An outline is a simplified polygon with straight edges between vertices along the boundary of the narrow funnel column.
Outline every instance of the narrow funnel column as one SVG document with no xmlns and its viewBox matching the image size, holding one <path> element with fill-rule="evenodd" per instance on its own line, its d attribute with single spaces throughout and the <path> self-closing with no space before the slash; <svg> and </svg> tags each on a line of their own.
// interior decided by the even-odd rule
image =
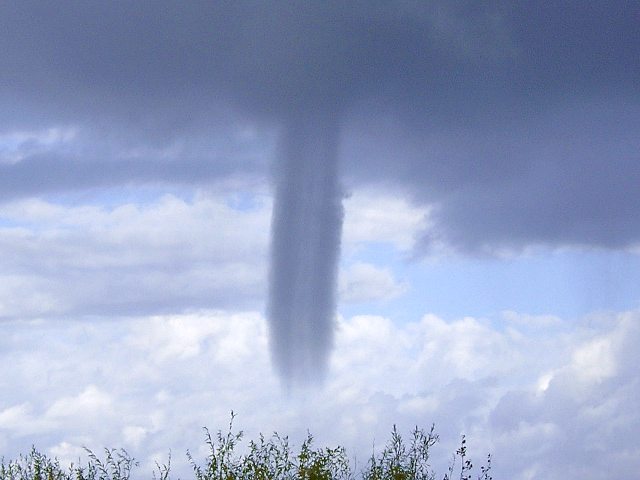
<svg viewBox="0 0 640 480">
<path fill-rule="evenodd" d="M 272 223 L 272 256 L 268 313 L 273 361 L 283 381 L 289 386 L 320 382 L 326 373 L 328 358 L 332 347 L 336 304 L 337 272 L 343 216 L 342 196 L 338 181 L 337 162 L 338 126 L 334 117 L 330 114 L 313 112 L 291 118 L 284 132 L 283 149 L 276 171 L 276 185 Z"/>
</svg>

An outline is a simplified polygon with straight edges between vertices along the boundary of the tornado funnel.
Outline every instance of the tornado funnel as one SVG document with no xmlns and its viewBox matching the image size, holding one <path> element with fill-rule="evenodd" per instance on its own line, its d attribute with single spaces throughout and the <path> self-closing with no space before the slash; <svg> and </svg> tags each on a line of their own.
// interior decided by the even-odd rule
<svg viewBox="0 0 640 480">
<path fill-rule="evenodd" d="M 284 383 L 289 387 L 320 383 L 325 377 L 333 340 L 336 306 L 337 272 L 343 216 L 342 195 L 338 179 L 338 123 L 331 113 L 314 111 L 289 117 L 284 129 L 279 160 L 275 174 L 275 193 L 272 222 L 272 243 L 268 315 L 270 330 L 271 351 L 274 365 Z"/>
</svg>

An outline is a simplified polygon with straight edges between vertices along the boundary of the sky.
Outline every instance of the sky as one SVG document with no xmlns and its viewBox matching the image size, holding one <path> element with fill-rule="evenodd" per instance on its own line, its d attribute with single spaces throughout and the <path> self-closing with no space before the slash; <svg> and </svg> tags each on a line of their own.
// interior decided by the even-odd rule
<svg viewBox="0 0 640 480">
<path fill-rule="evenodd" d="M 323 445 L 343 444 L 362 462 L 386 440 L 394 423 L 404 432 L 434 423 L 441 440 L 433 456 L 441 473 L 465 433 L 474 459 L 493 454 L 495 479 L 631 478 L 640 468 L 639 428 L 640 247 L 640 3 L 634 1 L 492 2 L 267 2 L 20 2 L 0 4 L 0 393 L 0 454 L 10 459 L 33 445 L 65 461 L 75 460 L 87 448 L 123 447 L 140 460 L 143 475 L 171 452 L 175 471 L 188 478 L 185 450 L 204 458 L 202 427 L 225 428 L 232 409 L 249 437 L 275 430 L 301 440 L 309 429 Z M 316 157 L 316 166 L 335 160 L 343 220 L 331 231 L 340 233 L 333 297 L 335 317 L 322 386 L 288 394 L 274 365 L 269 302 L 272 295 L 272 219 L 282 175 L 279 169 L 297 125 L 313 137 L 315 122 L 328 114 L 337 137 L 335 158 Z"/>
</svg>

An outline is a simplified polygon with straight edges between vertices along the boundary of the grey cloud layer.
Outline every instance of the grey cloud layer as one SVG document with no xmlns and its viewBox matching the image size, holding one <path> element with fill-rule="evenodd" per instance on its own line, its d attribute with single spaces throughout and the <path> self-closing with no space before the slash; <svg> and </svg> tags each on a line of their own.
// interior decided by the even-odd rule
<svg viewBox="0 0 640 480">
<path fill-rule="evenodd" d="M 6 131 L 72 124 L 109 137 L 95 165 L 63 152 L 25 159 L 23 164 L 0 165 L 3 190 L 16 196 L 48 191 L 56 181 L 59 189 L 98 183 L 102 170 L 111 182 L 211 178 L 236 172 L 264 171 L 264 162 L 254 159 L 208 158 L 205 149 L 192 162 L 177 154 L 167 163 L 130 159 L 103 167 L 104 160 L 135 146 L 166 146 L 178 140 L 196 142 L 225 123 L 224 108 L 275 127 L 296 111 L 330 105 L 345 111 L 343 145 L 344 169 L 353 183 L 388 181 L 408 190 L 417 201 L 437 204 L 439 237 L 466 252 L 539 243 L 597 245 L 618 248 L 637 243 L 640 236 L 639 141 L 633 131 L 640 118 L 640 39 L 638 2 L 613 2 L 513 3 L 506 4 L 436 3 L 302 2 L 284 7 L 257 2 L 102 4 L 98 2 L 8 2 L 1 7 L 0 129 Z M 397 130 L 376 128 L 393 118 Z M 56 176 L 52 162 L 68 173 Z M 422 244 L 427 249 L 433 239 L 425 238 Z"/>
</svg>

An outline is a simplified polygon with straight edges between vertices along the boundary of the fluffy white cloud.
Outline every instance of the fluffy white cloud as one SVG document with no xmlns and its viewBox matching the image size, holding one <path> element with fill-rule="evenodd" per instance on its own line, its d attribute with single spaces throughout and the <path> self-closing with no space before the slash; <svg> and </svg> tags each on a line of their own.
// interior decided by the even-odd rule
<svg viewBox="0 0 640 480">
<path fill-rule="evenodd" d="M 530 463 L 529 472 L 531 478 L 609 478 L 613 475 L 623 477 L 637 468 L 639 445 L 631 433 L 640 426 L 640 413 L 633 402 L 639 392 L 640 384 L 637 372 L 631 372 L 630 368 L 637 361 L 636 344 L 640 337 L 639 318 L 637 312 L 607 318 L 609 323 L 606 327 L 584 329 L 584 337 L 569 346 L 569 359 L 544 378 L 543 388 L 515 390 L 504 395 L 492 413 L 492 422 L 495 433 L 497 451 L 513 452 L 520 463 Z"/>
<path fill-rule="evenodd" d="M 257 305 L 263 289 L 269 222 L 269 202 L 260 200 L 251 208 L 238 209 L 230 206 L 227 196 L 198 193 L 191 201 L 167 194 L 147 203 L 130 203 L 113 207 L 85 205 L 69 206 L 36 199 L 0 205 L 0 317 L 19 318 L 68 313 L 99 314 L 171 310 L 196 306 Z"/>
<path fill-rule="evenodd" d="M 429 210 L 422 206 L 411 205 L 406 199 L 381 190 L 361 190 L 355 192 L 344 201 L 345 211 L 345 216 L 343 242 L 347 249 L 357 248 L 358 244 L 364 242 L 381 242 L 388 243 L 403 251 L 409 251 L 413 246 L 418 234 L 427 227 Z"/>
<path fill-rule="evenodd" d="M 101 391 L 94 385 L 89 384 L 82 392 L 77 395 L 69 397 L 64 397 L 57 400 L 49 407 L 45 413 L 47 417 L 68 419 L 69 417 L 82 416 L 92 416 L 108 414 L 112 406 L 112 400 L 106 392 Z"/>
<path fill-rule="evenodd" d="M 640 338 L 640 312 L 595 316 L 570 329 L 562 319 L 537 318 L 510 312 L 492 321 L 467 317 L 448 322 L 430 314 L 413 323 L 401 324 L 380 316 L 361 316 L 339 320 L 330 378 L 323 389 L 313 389 L 286 396 L 270 368 L 266 322 L 260 314 L 202 310 L 187 314 L 133 318 L 126 321 L 5 322 L 0 363 L 13 366 L 0 380 L 0 387 L 5 394 L 0 402 L 0 428 L 4 453 L 11 456 L 34 444 L 64 459 L 77 454 L 79 447 L 124 446 L 142 461 L 142 468 L 151 471 L 155 460 L 163 461 L 171 448 L 176 472 L 190 475 L 183 453 L 188 447 L 198 459 L 206 454 L 201 449 L 201 427 L 225 428 L 231 408 L 239 414 L 237 425 L 250 435 L 277 430 L 299 441 L 309 427 L 320 443 L 347 445 L 361 462 L 370 454 L 372 441 L 380 447 L 393 423 L 406 432 L 415 424 L 427 427 L 434 421 L 442 440 L 434 455 L 434 465 L 444 468 L 462 433 L 467 433 L 476 463 L 489 451 L 495 455 L 495 478 L 566 478 L 578 475 L 588 479 L 627 478 L 638 469 L 639 446 L 635 436 L 640 418 L 634 399 L 640 394 L 636 345 Z M 551 322 L 555 327 L 531 331 L 530 324 Z"/>
<path fill-rule="evenodd" d="M 358 262 L 341 271 L 339 282 L 339 296 L 341 302 L 354 302 L 390 300 L 399 296 L 407 290 L 408 286 L 396 280 L 391 270 L 386 268 L 380 268 L 368 263 Z"/>
</svg>

